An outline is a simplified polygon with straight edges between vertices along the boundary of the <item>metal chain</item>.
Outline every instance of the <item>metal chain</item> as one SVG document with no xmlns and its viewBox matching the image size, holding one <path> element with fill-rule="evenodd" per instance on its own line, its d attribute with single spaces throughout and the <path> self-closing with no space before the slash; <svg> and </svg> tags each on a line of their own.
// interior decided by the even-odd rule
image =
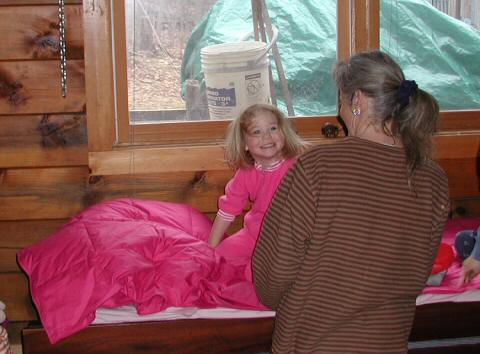
<svg viewBox="0 0 480 354">
<path fill-rule="evenodd" d="M 65 7 L 64 0 L 58 0 L 59 20 L 59 30 L 60 52 L 60 61 L 61 83 L 61 91 L 62 97 L 66 97 L 67 91 L 67 65 L 66 52 L 65 29 Z"/>
</svg>

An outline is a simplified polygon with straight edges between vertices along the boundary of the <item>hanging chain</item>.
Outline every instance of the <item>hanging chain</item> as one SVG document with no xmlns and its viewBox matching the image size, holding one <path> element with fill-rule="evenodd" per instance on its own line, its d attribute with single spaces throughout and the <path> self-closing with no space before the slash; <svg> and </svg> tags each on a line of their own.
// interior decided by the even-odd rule
<svg viewBox="0 0 480 354">
<path fill-rule="evenodd" d="M 65 29 L 65 7 L 64 0 L 58 0 L 59 16 L 59 29 L 60 51 L 60 61 L 61 83 L 61 91 L 62 97 L 66 97 L 67 91 L 67 65 L 66 52 Z"/>
</svg>

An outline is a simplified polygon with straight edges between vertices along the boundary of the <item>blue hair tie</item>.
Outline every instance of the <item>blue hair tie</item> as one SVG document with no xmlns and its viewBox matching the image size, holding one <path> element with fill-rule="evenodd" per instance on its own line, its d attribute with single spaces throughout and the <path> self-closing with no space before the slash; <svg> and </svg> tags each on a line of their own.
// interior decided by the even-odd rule
<svg viewBox="0 0 480 354">
<path fill-rule="evenodd" d="M 403 109 L 409 102 L 409 98 L 413 90 L 417 89 L 418 86 L 414 80 L 404 80 L 400 85 L 396 93 L 397 101 L 400 105 L 400 109 Z"/>
</svg>

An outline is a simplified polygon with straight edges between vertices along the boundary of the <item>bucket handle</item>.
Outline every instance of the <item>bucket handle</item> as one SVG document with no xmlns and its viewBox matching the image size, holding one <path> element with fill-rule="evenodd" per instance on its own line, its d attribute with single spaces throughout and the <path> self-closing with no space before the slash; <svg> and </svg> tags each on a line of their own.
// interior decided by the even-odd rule
<svg viewBox="0 0 480 354">
<path fill-rule="evenodd" d="M 262 55 L 255 59 L 255 63 L 256 62 L 260 60 L 268 53 L 272 46 L 276 43 L 278 36 L 278 29 L 274 26 L 272 24 L 272 38 L 270 39 L 270 43 L 268 43 L 268 44 L 265 51 Z M 244 41 L 250 36 L 254 33 L 252 31 L 241 38 L 240 41 Z"/>
</svg>

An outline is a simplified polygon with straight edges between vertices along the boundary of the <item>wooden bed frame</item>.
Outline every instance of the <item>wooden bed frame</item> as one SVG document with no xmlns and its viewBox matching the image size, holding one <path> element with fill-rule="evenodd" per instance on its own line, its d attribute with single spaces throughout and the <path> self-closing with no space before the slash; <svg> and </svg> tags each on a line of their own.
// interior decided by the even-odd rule
<svg viewBox="0 0 480 354">
<path fill-rule="evenodd" d="M 83 353 L 228 353 L 254 353 L 269 352 L 274 322 L 273 318 L 258 318 L 254 319 L 199 319 L 101 325 L 92 325 L 73 335 L 51 346 L 41 325 L 32 323 L 22 331 L 23 354 L 41 353 L 63 353 L 67 354 Z M 408 353 L 433 353 L 437 354 L 448 353 L 480 353 L 480 302 L 460 303 L 445 302 L 418 306 L 410 338 L 412 346 Z M 471 343 L 459 342 L 458 338 L 470 338 Z"/>
</svg>

